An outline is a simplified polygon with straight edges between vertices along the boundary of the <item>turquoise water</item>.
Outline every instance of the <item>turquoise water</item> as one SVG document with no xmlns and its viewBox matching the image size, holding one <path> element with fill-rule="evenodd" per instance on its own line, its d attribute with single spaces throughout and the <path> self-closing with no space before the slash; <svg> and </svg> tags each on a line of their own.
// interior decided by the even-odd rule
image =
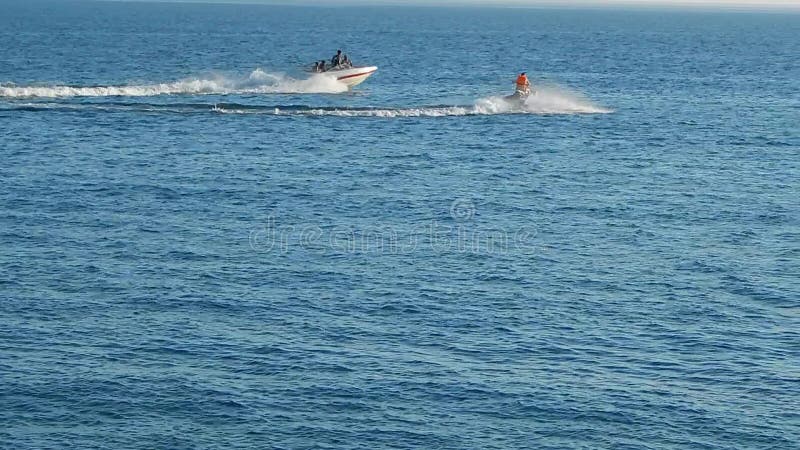
<svg viewBox="0 0 800 450">
<path fill-rule="evenodd" d="M 572 448 L 798 449 L 800 389 L 800 125 L 800 15 L 768 14 L 448 8 L 339 8 L 133 3 L 3 3 L 0 22 L 0 126 L 2 133 L 0 219 L 0 448 L 438 448 L 447 449 Z M 380 71 L 350 93 L 325 77 L 309 77 L 300 66 L 332 55 L 337 48 Z M 538 93 L 519 109 L 502 102 L 519 71 L 527 70 Z"/>
</svg>

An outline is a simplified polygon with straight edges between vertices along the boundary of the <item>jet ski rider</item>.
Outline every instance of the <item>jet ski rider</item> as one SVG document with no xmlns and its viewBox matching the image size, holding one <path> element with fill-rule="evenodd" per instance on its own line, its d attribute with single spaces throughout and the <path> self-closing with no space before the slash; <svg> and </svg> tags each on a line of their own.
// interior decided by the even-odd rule
<svg viewBox="0 0 800 450">
<path fill-rule="evenodd" d="M 516 78 L 516 91 L 522 94 L 526 95 L 530 95 L 530 83 L 525 72 L 523 72 Z"/>
</svg>

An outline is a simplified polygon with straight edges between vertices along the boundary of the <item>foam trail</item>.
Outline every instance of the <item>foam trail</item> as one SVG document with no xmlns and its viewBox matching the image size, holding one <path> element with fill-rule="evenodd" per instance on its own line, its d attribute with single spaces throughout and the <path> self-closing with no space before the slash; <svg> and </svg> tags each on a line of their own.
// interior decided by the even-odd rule
<svg viewBox="0 0 800 450">
<path fill-rule="evenodd" d="M 475 109 L 485 114 L 522 113 L 541 114 L 602 114 L 614 112 L 612 110 L 596 105 L 584 96 L 557 86 L 537 86 L 535 94 L 530 96 L 522 105 L 508 101 L 501 97 L 490 97 L 476 101 Z"/>
<path fill-rule="evenodd" d="M 284 116 L 374 117 L 380 118 L 429 117 L 473 116 L 520 114 L 541 115 L 601 114 L 613 112 L 611 110 L 598 106 L 586 98 L 558 87 L 537 87 L 537 92 L 521 104 L 498 96 L 482 98 L 469 105 L 440 105 L 410 106 L 398 108 L 389 107 L 336 106 L 243 104 L 237 103 L 222 103 L 212 104 L 197 102 L 188 103 L 172 101 L 165 103 L 127 99 L 72 102 L 55 99 L 48 101 L 37 99 L 26 101 L 0 102 L 0 111 L 12 111 L 16 110 L 35 111 L 57 110 L 68 111 L 98 111 L 159 112 L 167 114 L 200 114 L 209 112 L 223 114 L 250 114 Z M 290 87 L 299 89 L 320 88 L 317 80 L 311 79 L 288 83 L 281 78 L 262 73 L 238 82 L 237 89 L 243 92 L 265 91 L 264 77 L 280 80 L 282 89 Z M 273 92 L 276 86 L 275 82 L 267 82 Z"/>
<path fill-rule="evenodd" d="M 479 99 L 473 105 L 463 106 L 438 106 L 411 108 L 316 108 L 299 109 L 295 108 L 283 109 L 279 107 L 268 110 L 255 110 L 244 107 L 236 107 L 214 106 L 213 112 L 233 114 L 250 114 L 255 113 L 281 115 L 302 115 L 321 116 L 394 118 L 399 117 L 435 117 L 510 114 L 533 114 L 544 115 L 567 114 L 606 114 L 614 111 L 597 105 L 583 96 L 556 85 L 537 87 L 536 92 L 522 104 L 508 101 L 503 97 L 496 96 Z"/>
<path fill-rule="evenodd" d="M 251 115 L 296 116 L 368 117 L 387 118 L 441 117 L 501 115 L 554 115 L 599 114 L 612 112 L 595 106 L 587 106 L 560 108 L 547 107 L 537 109 L 528 105 L 521 106 L 508 104 L 502 97 L 492 97 L 480 100 L 473 105 L 461 106 L 432 106 L 400 108 L 348 107 L 324 107 L 284 105 L 271 106 L 263 105 L 189 103 L 172 103 L 162 104 L 140 103 L 118 103 L 110 102 L 94 103 L 44 102 L 40 101 L 26 102 L 0 103 L 0 111 L 72 111 L 139 112 L 173 114 L 198 114 L 209 113 Z"/>
<path fill-rule="evenodd" d="M 257 109 L 240 106 L 215 105 L 212 111 L 227 114 L 261 114 L 288 115 L 395 118 L 400 117 L 435 117 L 510 114 L 536 114 L 540 115 L 563 114 L 606 114 L 614 111 L 596 105 L 580 95 L 555 86 L 541 87 L 521 105 L 516 102 L 509 102 L 503 97 L 496 96 L 479 99 L 473 105 L 463 106 L 437 106 L 410 108 L 292 108 Z"/>
<path fill-rule="evenodd" d="M 19 98 L 29 97 L 50 98 L 81 97 L 104 97 L 113 96 L 144 97 L 164 95 L 197 94 L 247 94 L 252 93 L 287 94 L 310 93 L 339 93 L 347 91 L 347 86 L 331 77 L 323 74 L 316 74 L 307 79 L 298 80 L 283 75 L 267 73 L 260 69 L 256 69 L 244 78 L 231 78 L 223 76 L 217 76 L 210 78 L 196 78 L 167 83 L 140 85 L 102 86 L 32 86 L 0 85 L 0 97 Z"/>
<path fill-rule="evenodd" d="M 225 114 L 263 114 L 283 116 L 321 116 L 354 117 L 398 118 L 409 117 L 434 117 L 467 116 L 510 114 L 589 114 L 610 113 L 610 110 L 600 109 L 588 110 L 584 109 L 556 110 L 551 108 L 539 111 L 533 111 L 510 107 L 500 96 L 481 100 L 475 106 L 442 106 L 432 107 L 387 109 L 377 108 L 356 109 L 342 108 L 312 108 L 301 110 L 294 109 L 288 110 L 278 107 L 268 110 L 256 110 L 249 108 L 234 108 L 216 105 L 211 108 L 213 112 Z"/>
</svg>

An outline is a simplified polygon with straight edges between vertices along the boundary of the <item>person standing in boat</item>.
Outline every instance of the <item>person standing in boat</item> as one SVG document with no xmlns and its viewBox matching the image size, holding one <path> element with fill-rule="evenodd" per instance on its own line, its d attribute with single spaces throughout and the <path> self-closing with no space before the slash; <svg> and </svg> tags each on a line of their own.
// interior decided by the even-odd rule
<svg viewBox="0 0 800 450">
<path fill-rule="evenodd" d="M 337 54 L 331 59 L 331 67 L 334 68 L 338 67 L 342 62 L 342 52 L 341 50 L 337 50 Z"/>
</svg>

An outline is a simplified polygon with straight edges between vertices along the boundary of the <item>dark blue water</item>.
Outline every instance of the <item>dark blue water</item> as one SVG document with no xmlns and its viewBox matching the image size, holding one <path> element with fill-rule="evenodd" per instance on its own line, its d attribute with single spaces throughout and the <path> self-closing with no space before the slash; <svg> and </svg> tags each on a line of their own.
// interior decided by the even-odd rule
<svg viewBox="0 0 800 450">
<path fill-rule="evenodd" d="M 772 14 L 409 8 L 335 8 L 157 4 L 4 2 L 0 23 L 0 448 L 410 448 L 433 449 L 587 448 L 798 449 L 800 389 L 800 16 Z M 301 65 L 330 55 L 342 47 L 357 63 L 378 65 L 378 73 L 349 93 L 330 79 L 305 75 Z M 522 108 L 502 102 L 521 70 L 527 70 L 538 91 Z"/>
</svg>

